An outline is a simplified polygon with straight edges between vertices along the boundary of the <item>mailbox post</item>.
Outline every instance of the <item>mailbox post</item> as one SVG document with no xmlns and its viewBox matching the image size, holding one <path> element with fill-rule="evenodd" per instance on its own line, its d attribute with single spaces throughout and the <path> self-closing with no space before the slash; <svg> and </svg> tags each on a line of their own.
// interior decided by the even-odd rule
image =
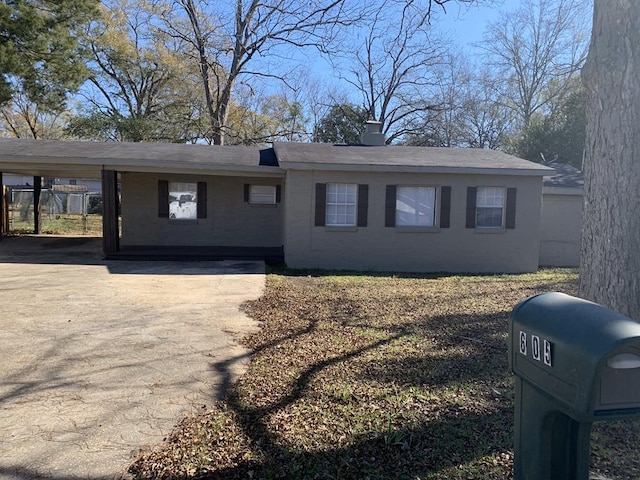
<svg viewBox="0 0 640 480">
<path fill-rule="evenodd" d="M 589 480 L 590 433 L 593 421 L 626 418 L 640 416 L 640 324 L 624 316 L 596 304 L 560 293 L 546 293 L 528 298 L 516 306 L 512 312 L 509 330 L 509 365 L 516 377 L 515 410 L 514 480 Z"/>
</svg>

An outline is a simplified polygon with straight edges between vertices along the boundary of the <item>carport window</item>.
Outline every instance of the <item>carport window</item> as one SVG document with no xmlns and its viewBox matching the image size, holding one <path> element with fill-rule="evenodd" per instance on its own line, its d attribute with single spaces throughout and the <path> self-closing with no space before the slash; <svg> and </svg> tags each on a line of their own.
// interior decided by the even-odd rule
<svg viewBox="0 0 640 480">
<path fill-rule="evenodd" d="M 197 220 L 197 183 L 173 182 L 169 182 L 169 218 L 176 220 Z"/>
<path fill-rule="evenodd" d="M 206 218 L 206 205 L 207 199 L 206 182 L 171 182 L 164 180 L 160 180 L 158 184 L 158 216 L 173 220 L 180 221 L 194 220 Z"/>
</svg>

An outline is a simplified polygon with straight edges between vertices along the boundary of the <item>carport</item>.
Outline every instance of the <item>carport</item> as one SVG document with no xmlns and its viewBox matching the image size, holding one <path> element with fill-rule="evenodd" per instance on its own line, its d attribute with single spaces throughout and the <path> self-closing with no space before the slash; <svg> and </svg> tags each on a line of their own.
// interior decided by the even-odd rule
<svg viewBox="0 0 640 480">
<path fill-rule="evenodd" d="M 91 144 L 78 142 L 65 142 L 35 141 L 20 139 L 2 139 L 0 145 L 0 185 L 3 185 L 2 177 L 5 172 L 33 176 L 34 200 L 34 234 L 40 234 L 42 225 L 40 203 L 43 177 L 63 177 L 102 178 L 103 206 L 103 248 L 105 255 L 117 252 L 119 248 L 118 201 L 118 173 L 114 168 L 109 166 L 108 151 L 104 151 L 103 158 L 93 158 Z M 9 230 L 6 191 L 2 187 L 0 202 L 0 239 L 7 234 Z"/>
<path fill-rule="evenodd" d="M 197 234 L 183 235 L 185 243 L 166 244 L 162 232 L 155 232 L 156 237 L 146 242 L 122 246 L 119 221 L 119 188 L 123 174 L 136 178 L 179 178 L 198 179 L 198 187 L 203 183 L 199 179 L 217 179 L 219 185 L 233 178 L 242 189 L 242 181 L 255 183 L 258 178 L 264 183 L 280 186 L 285 174 L 278 166 L 272 149 L 194 145 L 131 143 L 110 143 L 14 139 L 0 139 L 0 186 L 3 172 L 34 176 L 34 233 L 41 233 L 40 196 L 43 177 L 101 178 L 103 201 L 103 250 L 106 258 L 149 258 L 178 259 L 194 257 L 212 260 L 229 259 L 256 259 L 278 261 L 282 260 L 283 250 L 279 232 L 267 243 L 245 244 L 229 240 L 225 243 L 207 238 L 209 232 L 201 226 Z M 4 187 L 0 191 L 0 239 L 9 232 L 6 195 Z M 130 225 L 159 215 L 137 214 L 129 203 L 128 211 L 131 219 Z M 166 192 L 159 188 L 152 202 L 166 202 Z M 236 223 L 243 222 L 249 227 L 255 218 L 255 209 L 252 216 L 244 220 L 235 219 Z M 205 190 L 198 196 L 206 209 L 207 196 Z M 226 227 L 218 217 L 216 227 L 219 231 Z M 282 230 L 282 226 L 272 222 L 274 231 Z M 145 207 L 149 208 L 150 200 L 147 194 Z M 236 236 L 242 239 L 244 234 L 240 231 Z M 271 210 L 262 210 L 268 214 L 274 215 Z M 209 203 L 214 202 L 209 195 Z"/>
</svg>

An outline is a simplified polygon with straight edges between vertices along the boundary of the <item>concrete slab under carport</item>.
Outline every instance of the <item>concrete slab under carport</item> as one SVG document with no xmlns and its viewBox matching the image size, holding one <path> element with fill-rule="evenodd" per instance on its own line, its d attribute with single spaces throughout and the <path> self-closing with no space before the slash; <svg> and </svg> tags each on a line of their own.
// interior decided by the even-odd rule
<svg viewBox="0 0 640 480">
<path fill-rule="evenodd" d="M 159 443 L 183 416 L 219 399 L 227 385 L 244 370 L 249 353 L 237 343 L 238 337 L 255 330 L 258 325 L 239 310 L 242 302 L 260 297 L 264 288 L 264 265 L 260 262 L 151 262 L 102 260 L 101 238 L 58 238 L 30 236 L 4 238 L 0 243 L 0 293 L 1 317 L 0 354 L 3 358 L 0 384 L 0 479 L 119 479 L 139 448 Z"/>
</svg>

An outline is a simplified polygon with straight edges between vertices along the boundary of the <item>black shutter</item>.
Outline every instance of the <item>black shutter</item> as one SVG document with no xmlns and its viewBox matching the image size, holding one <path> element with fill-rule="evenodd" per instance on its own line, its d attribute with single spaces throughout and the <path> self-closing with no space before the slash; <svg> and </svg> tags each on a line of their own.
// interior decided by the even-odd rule
<svg viewBox="0 0 640 480">
<path fill-rule="evenodd" d="M 281 201 L 281 192 L 282 190 L 281 185 L 276 185 L 276 203 L 280 203 Z"/>
<path fill-rule="evenodd" d="M 316 183 L 315 194 L 315 226 L 325 226 L 326 222 L 326 183 Z"/>
<path fill-rule="evenodd" d="M 368 185 L 364 184 L 360 184 L 358 187 L 358 195 L 357 218 L 357 227 L 367 227 L 368 213 Z"/>
<path fill-rule="evenodd" d="M 169 182 L 165 180 L 158 180 L 158 216 L 162 218 L 169 218 Z"/>
<path fill-rule="evenodd" d="M 248 203 L 250 199 L 250 184 L 244 184 L 244 202 Z"/>
<path fill-rule="evenodd" d="M 466 228 L 475 228 L 476 224 L 476 205 L 477 187 L 467 187 L 466 215 Z"/>
<path fill-rule="evenodd" d="M 516 188 L 507 188 L 506 205 L 505 228 L 508 229 L 515 229 L 516 203 Z"/>
<path fill-rule="evenodd" d="M 451 198 L 451 186 L 442 186 L 440 190 L 440 228 L 450 228 L 450 220 Z"/>
<path fill-rule="evenodd" d="M 207 217 L 207 182 L 197 182 L 197 219 L 203 219 Z"/>
<path fill-rule="evenodd" d="M 395 227 L 396 215 L 396 185 L 386 185 L 385 210 L 385 227 Z"/>
</svg>

